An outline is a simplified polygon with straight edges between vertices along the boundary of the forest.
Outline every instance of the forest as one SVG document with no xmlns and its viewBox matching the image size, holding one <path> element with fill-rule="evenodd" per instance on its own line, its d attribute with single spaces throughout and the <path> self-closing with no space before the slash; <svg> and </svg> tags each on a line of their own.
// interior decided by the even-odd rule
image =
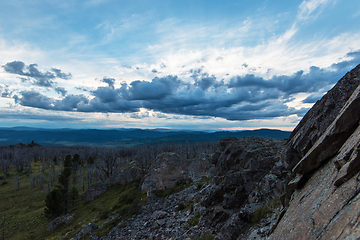
<svg viewBox="0 0 360 240">
<path fill-rule="evenodd" d="M 53 233 L 46 230 L 48 223 L 57 216 L 78 211 L 83 211 L 84 204 L 80 199 L 81 195 L 94 183 L 107 181 L 111 183 L 113 177 L 120 173 L 123 169 L 131 163 L 135 163 L 146 171 L 159 153 L 172 152 L 185 159 L 192 159 L 202 154 L 212 155 L 218 148 L 218 142 L 211 142 L 191 144 L 164 144 L 117 148 L 78 146 L 42 146 L 34 142 L 27 144 L 20 143 L 15 145 L 0 146 L 0 218 L 0 225 L 3 239 L 35 239 L 49 237 Z M 63 207 L 57 208 L 58 204 L 56 198 L 64 203 Z M 103 214 L 99 209 L 100 205 L 91 208 Z M 111 202 L 111 196 L 106 200 Z"/>
</svg>

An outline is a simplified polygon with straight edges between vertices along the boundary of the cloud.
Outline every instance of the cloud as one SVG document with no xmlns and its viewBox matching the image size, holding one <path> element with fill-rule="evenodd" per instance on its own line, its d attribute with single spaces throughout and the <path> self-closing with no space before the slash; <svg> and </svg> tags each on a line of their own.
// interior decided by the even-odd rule
<svg viewBox="0 0 360 240">
<path fill-rule="evenodd" d="M 122 97 L 129 100 L 158 100 L 163 99 L 168 96 L 172 94 L 174 90 L 178 87 L 181 81 L 179 80 L 177 76 L 173 76 L 169 75 L 169 76 L 161 78 L 155 77 L 151 82 L 138 80 L 131 82 L 130 86 L 124 85 L 122 87 Z"/>
<path fill-rule="evenodd" d="M 167 117 L 161 114 L 174 114 L 179 116 L 214 117 L 240 121 L 244 120 L 272 118 L 296 115 L 300 117 L 307 112 L 307 108 L 295 108 L 290 106 L 296 94 L 305 93 L 309 95 L 302 103 L 312 103 L 321 97 L 323 93 L 330 89 L 343 75 L 348 67 L 353 66 L 356 62 L 360 62 L 360 52 L 349 52 L 346 60 L 333 64 L 328 68 L 321 68 L 313 66 L 308 69 L 297 71 L 291 75 L 275 75 L 268 79 L 251 74 L 231 78 L 225 81 L 207 73 L 200 69 L 190 71 L 190 79 L 182 79 L 178 76 L 170 75 L 159 78 L 155 77 L 151 81 L 137 80 L 130 83 L 121 83 L 120 88 L 115 88 L 113 78 L 105 78 L 101 81 L 109 85 L 89 91 L 90 96 L 80 95 L 64 95 L 59 99 L 53 99 L 35 91 L 23 91 L 13 97 L 16 103 L 25 106 L 52 110 L 86 112 L 121 113 L 131 113 L 130 118 L 144 118 L 149 116 L 148 110 L 156 113 L 153 117 Z M 57 89 L 61 94 L 64 89 Z"/>
<path fill-rule="evenodd" d="M 41 94 L 40 93 L 33 90 L 29 91 L 21 91 L 20 93 L 21 97 L 17 96 L 19 95 L 14 95 L 15 103 L 24 106 L 32 107 L 49 110 L 50 108 L 51 110 L 50 104 L 52 103 L 52 99 Z"/>
<path fill-rule="evenodd" d="M 17 95 L 13 96 L 15 103 L 24 106 L 43 109 L 48 110 L 73 111 L 73 110 L 78 108 L 82 104 L 88 104 L 89 100 L 83 95 L 69 95 L 62 99 L 58 100 L 48 97 L 34 90 L 29 91 L 22 91 Z"/>
<path fill-rule="evenodd" d="M 208 73 L 202 73 L 202 69 L 197 69 L 199 70 L 192 70 L 189 72 L 194 73 L 190 76 L 194 79 L 195 83 L 195 86 L 199 86 L 202 90 L 206 90 L 212 86 L 216 83 L 216 77 L 213 75 L 210 76 Z"/>
<path fill-rule="evenodd" d="M 338 71 L 345 70 L 343 69 L 348 69 L 360 63 L 360 50 L 358 51 L 353 51 L 346 54 L 346 57 L 351 58 L 350 60 L 345 60 L 338 63 L 335 63 L 331 65 L 331 67 Z"/>
<path fill-rule="evenodd" d="M 105 103 L 114 102 L 120 99 L 120 93 L 119 89 L 113 89 L 115 88 L 108 86 L 110 87 L 98 87 L 96 90 L 92 91 L 93 96 L 95 96 L 101 103 Z"/>
<path fill-rule="evenodd" d="M 65 88 L 61 87 L 56 87 L 55 90 L 57 93 L 62 94 L 62 96 L 65 96 L 67 92 L 67 90 Z"/>
<path fill-rule="evenodd" d="M 101 81 L 108 84 L 110 86 L 108 87 L 114 88 L 115 79 L 113 78 L 108 78 L 104 77 Z"/>
<path fill-rule="evenodd" d="M 33 83 L 34 85 L 42 87 L 53 87 L 54 83 L 53 80 L 57 78 L 60 78 L 66 80 L 70 79 L 73 76 L 69 73 L 67 74 L 62 72 L 60 69 L 52 68 L 51 71 L 41 72 L 37 67 L 39 66 L 36 64 L 31 64 L 27 66 L 26 66 L 24 62 L 20 61 L 12 61 L 14 62 L 9 62 L 2 66 L 5 71 L 5 72 L 35 79 Z M 23 81 L 25 80 L 22 77 Z"/>
<path fill-rule="evenodd" d="M 11 98 L 12 93 L 9 89 L 7 85 L 4 85 L 4 87 L 2 86 L 0 86 L 0 94 L 1 94 L 0 96 L 4 98 Z"/>
<path fill-rule="evenodd" d="M 314 93 L 310 95 L 305 99 L 301 102 L 306 103 L 314 103 L 318 101 L 324 94 L 320 92 L 321 93 Z"/>
<path fill-rule="evenodd" d="M 72 78 L 72 74 L 70 73 L 67 74 L 62 72 L 60 69 L 52 68 L 51 70 L 55 73 L 57 77 L 63 79 L 67 80 Z"/>
<path fill-rule="evenodd" d="M 305 0 L 300 4 L 299 9 L 299 10 L 297 18 L 301 20 L 305 20 L 309 18 L 314 12 L 322 6 L 328 3 L 329 2 L 331 2 L 331 0 Z"/>
<path fill-rule="evenodd" d="M 286 94 L 286 96 L 293 94 L 302 92 L 307 93 L 316 92 L 322 89 L 330 86 L 338 81 L 342 74 L 343 67 L 337 71 L 330 71 L 314 66 L 310 67 L 309 72 L 305 74 L 303 70 L 300 70 L 290 76 L 285 75 L 275 76 L 268 80 L 261 77 L 258 77 L 252 74 L 248 74 L 242 77 L 240 76 L 232 78 L 228 86 L 231 88 L 238 88 L 251 87 L 265 89 L 275 89 L 281 92 Z M 345 61 L 340 64 L 347 65 L 348 68 L 354 60 L 349 61 Z"/>
<path fill-rule="evenodd" d="M 132 113 L 130 116 L 130 118 L 138 119 L 142 119 L 148 117 L 149 117 L 149 112 L 142 112 L 140 113 Z"/>
</svg>

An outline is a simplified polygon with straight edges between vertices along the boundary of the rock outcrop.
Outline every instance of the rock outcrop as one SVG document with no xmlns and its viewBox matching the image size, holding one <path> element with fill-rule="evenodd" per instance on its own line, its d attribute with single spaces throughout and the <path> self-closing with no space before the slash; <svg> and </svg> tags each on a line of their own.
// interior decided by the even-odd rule
<svg viewBox="0 0 360 240">
<path fill-rule="evenodd" d="M 326 130 L 330 124 L 334 121 L 347 101 L 353 93 L 360 83 L 360 79 L 359 75 L 360 65 L 358 66 L 339 80 L 337 84 L 314 105 L 303 118 L 291 134 L 283 158 L 284 164 L 288 169 L 292 169 L 305 155 Z"/>
<path fill-rule="evenodd" d="M 324 96 L 307 115 L 296 129 L 298 131 L 291 135 L 284 161 L 289 166 L 294 165 L 293 172 L 299 175 L 290 183 L 303 182 L 296 185 L 298 189 L 293 193 L 285 214 L 280 221 L 270 239 L 359 239 L 360 235 L 359 227 L 360 223 L 360 118 L 360 65 L 344 76 L 330 93 L 337 92 L 339 96 Z M 297 163 L 288 153 L 301 146 L 305 150 L 297 152 L 299 161 Z M 331 103 L 337 110 L 332 110 L 328 119 L 326 103 Z M 313 112 L 323 109 L 318 115 L 326 118 L 314 118 Z M 316 128 L 310 131 L 310 126 L 321 126 L 321 130 Z M 300 136 L 301 132 L 308 135 Z M 338 92 L 344 90 L 343 94 Z"/>
<path fill-rule="evenodd" d="M 216 166 L 215 176 L 206 189 L 203 190 L 200 204 L 205 207 L 202 220 L 203 224 L 210 227 L 213 232 L 217 233 L 215 239 L 247 239 L 252 235 L 258 235 L 257 232 L 262 232 L 258 237 L 265 237 L 269 234 L 276 223 L 275 213 L 280 213 L 279 205 L 270 206 L 270 202 L 278 200 L 278 204 L 280 204 L 279 197 L 284 194 L 286 184 L 288 179 L 289 173 L 282 165 L 280 158 L 285 146 L 284 142 L 280 140 L 267 139 L 263 139 L 256 137 L 241 138 L 243 139 L 230 138 L 221 140 L 220 145 L 220 150 L 213 156 L 213 162 Z M 262 209 L 275 214 L 267 218 L 265 213 L 261 218 L 264 220 L 255 227 L 252 227 L 257 220 L 254 220 L 254 216 Z"/>
</svg>

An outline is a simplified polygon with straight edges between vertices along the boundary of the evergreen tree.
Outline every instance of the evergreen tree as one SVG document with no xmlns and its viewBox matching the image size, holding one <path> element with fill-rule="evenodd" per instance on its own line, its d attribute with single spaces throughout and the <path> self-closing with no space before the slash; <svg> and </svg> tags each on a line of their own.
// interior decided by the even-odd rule
<svg viewBox="0 0 360 240">
<path fill-rule="evenodd" d="M 55 188 L 46 196 L 45 202 L 45 206 L 44 213 L 45 211 L 45 216 L 49 218 L 54 218 L 60 216 L 63 212 L 64 214 L 65 208 L 63 198 L 64 198 L 63 194 L 59 189 Z"/>
<path fill-rule="evenodd" d="M 69 167 L 65 167 L 60 175 L 58 179 L 59 185 L 58 187 L 61 192 L 63 196 L 63 200 L 65 208 L 64 210 L 66 215 L 68 211 L 68 200 L 69 184 L 71 172 L 71 168 Z"/>
<path fill-rule="evenodd" d="M 49 193 L 46 197 L 45 202 L 45 215 L 50 218 L 53 218 L 59 216 L 64 213 L 67 214 L 68 210 L 68 203 L 69 185 L 71 173 L 72 173 L 71 168 L 71 156 L 69 155 L 65 157 L 64 164 L 64 168 L 58 178 L 58 183 L 59 183 L 56 188 Z"/>
</svg>

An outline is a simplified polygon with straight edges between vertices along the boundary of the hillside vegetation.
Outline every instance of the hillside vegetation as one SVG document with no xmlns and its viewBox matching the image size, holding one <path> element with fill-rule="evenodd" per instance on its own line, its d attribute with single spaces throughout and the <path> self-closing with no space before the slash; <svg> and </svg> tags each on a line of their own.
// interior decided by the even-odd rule
<svg viewBox="0 0 360 240">
<path fill-rule="evenodd" d="M 120 149 L 108 148 L 49 146 L 41 146 L 35 143 L 21 144 L 0 147 L 0 214 L 0 225 L 6 239 L 45 239 L 67 234 L 67 238 L 72 237 L 81 230 L 83 224 L 94 223 L 103 227 L 96 232 L 100 236 L 106 233 L 117 224 L 139 211 L 139 205 L 146 205 L 146 196 L 141 192 L 139 179 L 125 184 L 113 183 L 111 179 L 132 164 L 138 165 L 146 171 L 159 153 L 172 151 L 187 158 L 192 158 L 200 154 L 214 152 L 217 147 L 216 144 L 210 143 L 187 145 L 162 145 Z M 69 219 L 52 230 L 48 231 L 48 225 L 51 220 L 44 215 L 45 197 L 57 186 L 60 173 L 64 168 L 63 163 L 66 156 L 73 156 L 77 154 L 80 156 L 80 162 L 72 167 L 73 171 L 70 180 L 70 186 L 76 188 L 79 196 L 73 199 L 68 213 Z M 96 197 L 93 201 L 85 203 L 81 200 L 81 196 L 93 183 L 108 181 L 110 187 L 101 195 Z M 109 221 L 108 216 L 118 215 Z"/>
</svg>

